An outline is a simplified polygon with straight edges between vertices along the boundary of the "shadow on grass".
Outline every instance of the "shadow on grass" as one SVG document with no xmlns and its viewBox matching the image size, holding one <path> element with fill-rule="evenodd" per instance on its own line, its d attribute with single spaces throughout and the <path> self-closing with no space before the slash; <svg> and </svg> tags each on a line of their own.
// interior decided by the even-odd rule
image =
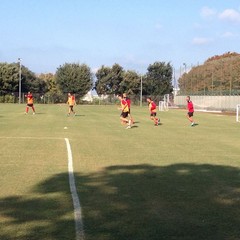
<svg viewBox="0 0 240 240">
<path fill-rule="evenodd" d="M 98 174 L 84 175 L 77 175 L 78 189 L 82 203 L 86 236 L 90 240 L 96 239 L 101 240 L 105 239 L 114 240 L 159 240 L 164 239 L 187 240 L 240 239 L 240 169 L 223 166 L 180 164 L 162 167 L 148 165 L 126 166 L 116 166 L 110 167 Z"/>
<path fill-rule="evenodd" d="M 136 125 L 132 125 L 131 128 L 138 128 L 140 126 Z"/>
<path fill-rule="evenodd" d="M 36 115 L 45 115 L 47 113 L 43 112 L 36 112 Z"/>
<path fill-rule="evenodd" d="M 12 196 L 0 199 L 0 240 L 36 240 L 71 239 L 75 239 L 75 234 L 72 203 L 71 197 L 69 194 L 68 175 L 66 174 L 58 175 L 46 181 L 52 183 L 46 186 L 46 182 L 41 183 L 34 189 L 30 192 L 24 195 Z M 56 192 L 56 186 L 62 189 Z M 41 189 L 43 185 L 45 189 Z"/>
<path fill-rule="evenodd" d="M 226 239 L 235 240 L 240 239 L 240 169 L 224 166 L 183 164 L 176 164 L 164 167 L 148 165 L 118 166 L 109 167 L 98 173 L 86 174 L 75 174 L 78 192 L 83 210 L 84 224 L 86 240 L 172 240 L 201 240 Z M 55 176 L 36 186 L 33 193 L 37 193 L 44 198 L 27 199 L 20 197 L 11 197 L 0 200 L 0 215 L 12 218 L 8 224 L 16 227 L 19 223 L 35 221 L 39 222 L 38 227 L 33 228 L 21 239 L 74 239 L 73 221 L 64 219 L 65 215 L 72 211 L 71 203 L 62 201 L 53 197 L 56 193 L 66 197 L 70 195 L 66 183 L 68 176 L 67 172 Z M 13 239 L 4 232 L 0 231 L 0 239 Z M 42 226 L 42 221 L 48 219 L 46 224 Z"/>
</svg>

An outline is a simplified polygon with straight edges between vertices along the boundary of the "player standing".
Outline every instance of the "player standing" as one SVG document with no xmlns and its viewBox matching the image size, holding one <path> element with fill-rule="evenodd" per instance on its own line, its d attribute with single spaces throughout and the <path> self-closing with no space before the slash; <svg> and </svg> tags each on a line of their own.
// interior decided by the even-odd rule
<svg viewBox="0 0 240 240">
<path fill-rule="evenodd" d="M 186 99 L 187 103 L 187 107 L 188 111 L 187 116 L 188 120 L 191 122 L 191 126 L 194 126 L 195 124 L 193 118 L 194 111 L 194 107 L 192 101 L 190 100 L 190 96 L 187 96 Z"/>
<path fill-rule="evenodd" d="M 68 93 L 68 99 L 67 103 L 69 106 L 68 115 L 69 117 L 71 112 L 75 115 L 76 115 L 75 110 L 74 112 L 73 106 L 76 105 L 75 99 L 74 95 L 73 95 L 70 93 Z"/>
<path fill-rule="evenodd" d="M 33 103 L 33 96 L 31 92 L 28 92 L 28 94 L 24 96 L 27 98 L 27 103 L 26 110 L 25 114 L 28 114 L 29 108 L 30 106 L 32 108 L 33 114 L 34 116 L 35 112 L 35 109 Z"/>
<path fill-rule="evenodd" d="M 156 105 L 152 99 L 150 98 L 152 97 L 148 97 L 147 99 L 148 105 L 149 103 L 150 118 L 150 119 L 154 121 L 154 125 L 157 126 L 160 124 L 160 119 L 156 117 L 157 113 L 157 109 Z"/>
<path fill-rule="evenodd" d="M 128 104 L 126 100 L 127 99 L 124 99 L 122 95 L 117 96 L 119 97 L 120 103 L 121 105 L 120 110 L 122 111 L 120 117 L 122 125 L 123 124 L 128 124 L 127 129 L 131 128 L 131 120 L 129 119 L 127 119 L 129 114 L 129 109 Z"/>
<path fill-rule="evenodd" d="M 129 110 L 129 114 L 128 114 L 130 118 L 132 125 L 134 123 L 133 116 L 132 118 L 131 111 L 131 100 L 129 97 L 128 98 L 126 93 L 123 93 L 123 97 L 126 101 L 128 105 Z"/>
</svg>

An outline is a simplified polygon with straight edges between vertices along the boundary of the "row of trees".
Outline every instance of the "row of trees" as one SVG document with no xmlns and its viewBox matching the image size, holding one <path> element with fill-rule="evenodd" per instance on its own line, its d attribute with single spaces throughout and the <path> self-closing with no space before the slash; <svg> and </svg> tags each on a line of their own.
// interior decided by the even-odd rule
<svg viewBox="0 0 240 240">
<path fill-rule="evenodd" d="M 6 94 L 14 92 L 17 92 L 19 87 L 19 67 L 17 63 L 10 63 L 12 64 L 4 63 L 0 63 L 0 94 Z M 46 82 L 45 84 L 44 80 L 39 77 L 37 77 L 34 73 L 24 66 L 22 66 L 21 69 L 22 74 L 20 75 L 22 76 L 21 81 L 21 85 L 22 91 L 27 92 L 27 91 L 38 92 L 45 92 L 47 89 Z"/>
<path fill-rule="evenodd" d="M 240 94 L 240 54 L 229 52 L 222 55 L 217 55 L 206 60 L 204 64 L 192 67 L 188 73 L 184 73 L 179 80 L 179 86 L 181 94 L 188 95 L 186 94 L 195 95 L 224 95 L 228 94 L 231 95 L 236 94 Z"/>
<path fill-rule="evenodd" d="M 75 93 L 80 98 L 84 96 L 89 90 L 96 90 L 98 95 L 114 95 L 125 92 L 131 95 L 139 95 L 142 88 L 142 93 L 146 95 L 161 95 L 173 92 L 172 91 L 172 67 L 170 63 L 160 62 L 156 62 L 149 65 L 146 74 L 142 76 L 135 71 L 125 70 L 118 64 L 114 64 L 112 67 L 102 66 L 94 75 L 88 65 L 84 64 L 70 63 L 66 63 L 58 68 L 55 74 L 47 73 L 37 75 L 24 66 L 21 66 L 21 84 L 22 92 L 26 92 L 30 91 L 42 95 L 60 95 L 69 92 Z M 20 67 L 18 63 L 0 63 L 0 95 L 6 95 L 18 92 L 19 84 L 19 72 Z"/>
<path fill-rule="evenodd" d="M 116 94 L 125 92 L 131 95 L 139 95 L 141 88 L 141 81 L 142 83 L 142 91 L 143 95 L 154 95 L 154 96 L 167 94 L 172 92 L 173 88 L 172 87 L 172 67 L 170 63 L 160 62 L 155 62 L 154 64 L 150 64 L 147 70 L 147 73 L 143 76 L 139 75 L 136 71 L 125 71 L 119 64 L 115 64 L 111 67 L 107 67 L 103 66 L 97 71 L 96 75 L 96 79 L 95 88 L 98 94 L 102 95 L 111 94 Z"/>
</svg>

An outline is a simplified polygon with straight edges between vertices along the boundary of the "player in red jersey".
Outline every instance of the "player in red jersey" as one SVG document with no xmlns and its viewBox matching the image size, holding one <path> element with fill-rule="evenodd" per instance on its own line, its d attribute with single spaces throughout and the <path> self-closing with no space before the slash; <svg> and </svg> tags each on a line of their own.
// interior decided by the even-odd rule
<svg viewBox="0 0 240 240">
<path fill-rule="evenodd" d="M 132 125 L 134 122 L 131 112 L 131 100 L 129 97 L 128 98 L 126 93 L 123 93 L 123 97 L 125 101 L 126 99 L 127 105 L 128 103 L 129 114 L 128 114 L 130 118 Z"/>
<path fill-rule="evenodd" d="M 188 111 L 187 116 L 188 120 L 191 122 L 191 126 L 194 126 L 195 124 L 193 118 L 194 111 L 194 107 L 192 101 L 190 100 L 190 96 L 187 96 L 186 99 L 187 103 L 187 107 Z"/>
<path fill-rule="evenodd" d="M 35 110 L 33 102 L 33 96 L 31 92 L 28 92 L 28 94 L 24 96 L 27 98 L 27 103 L 26 110 L 25 114 L 28 114 L 29 108 L 30 106 L 32 108 L 33 114 L 35 114 Z"/>
<path fill-rule="evenodd" d="M 128 124 L 127 129 L 131 128 L 131 121 L 132 120 L 128 119 L 129 115 L 129 110 L 127 101 L 124 99 L 122 95 L 119 95 L 118 97 L 120 101 L 121 107 L 118 109 L 122 111 L 120 117 L 122 125 L 123 124 Z"/>
<path fill-rule="evenodd" d="M 154 121 L 154 125 L 157 126 L 160 124 L 160 119 L 156 117 L 157 113 L 157 109 L 156 105 L 152 99 L 150 98 L 152 97 L 148 97 L 147 100 L 149 107 L 150 115 L 150 119 Z"/>
</svg>

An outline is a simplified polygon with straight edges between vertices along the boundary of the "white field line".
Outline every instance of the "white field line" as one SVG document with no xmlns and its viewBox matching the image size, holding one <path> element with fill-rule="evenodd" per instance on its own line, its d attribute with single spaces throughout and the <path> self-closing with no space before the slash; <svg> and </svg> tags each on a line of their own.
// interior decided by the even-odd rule
<svg viewBox="0 0 240 240">
<path fill-rule="evenodd" d="M 82 216 L 81 207 L 79 199 L 76 188 L 73 166 L 73 160 L 71 148 L 70 143 L 68 138 L 64 138 L 66 144 L 68 156 L 68 166 L 69 182 L 70 190 L 73 202 L 74 211 L 75 225 L 76 236 L 76 240 L 84 240 L 84 234 Z M 42 137 L 8 137 L 0 136 L 0 139 L 27 139 L 46 140 L 63 140 L 63 138 Z"/>
<path fill-rule="evenodd" d="M 67 146 L 68 158 L 68 165 L 69 181 L 70 189 L 72 197 L 74 209 L 75 224 L 76 236 L 76 240 L 83 240 L 84 238 L 84 234 L 82 218 L 81 208 L 79 199 L 76 188 L 74 174 L 73 168 L 72 153 L 70 143 L 68 138 L 65 138 L 66 146 Z"/>
<path fill-rule="evenodd" d="M 4 136 L 0 136 L 0 139 L 31 139 L 35 140 L 33 139 L 38 140 L 63 140 L 63 138 L 48 137 L 12 137 Z"/>
</svg>

